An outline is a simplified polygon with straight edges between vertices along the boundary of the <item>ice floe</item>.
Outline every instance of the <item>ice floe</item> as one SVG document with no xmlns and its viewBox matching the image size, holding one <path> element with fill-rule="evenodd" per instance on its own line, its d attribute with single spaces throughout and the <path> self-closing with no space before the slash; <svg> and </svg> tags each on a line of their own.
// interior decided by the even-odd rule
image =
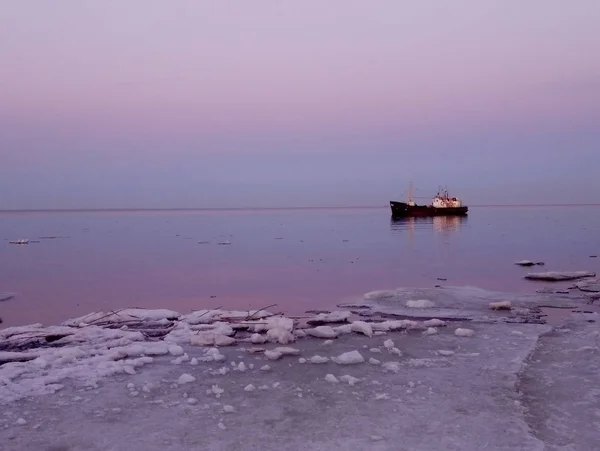
<svg viewBox="0 0 600 451">
<path fill-rule="evenodd" d="M 525 278 L 531 280 L 554 281 L 564 281 L 580 279 L 590 277 L 594 277 L 597 275 L 593 272 L 589 271 L 567 271 L 563 272 L 555 271 L 548 272 L 530 273 L 525 276 Z"/>
<path fill-rule="evenodd" d="M 330 313 L 321 313 L 307 321 L 308 324 L 317 325 L 322 325 L 330 323 L 340 323 L 347 322 L 351 315 L 351 311 L 335 311 Z"/>
<path fill-rule="evenodd" d="M 339 334 L 330 326 L 318 326 L 311 329 L 306 329 L 305 331 L 307 335 L 318 338 L 322 338 L 327 339 L 336 338 Z"/>
<path fill-rule="evenodd" d="M 310 362 L 314 364 L 321 364 L 329 362 L 330 359 L 328 357 L 318 356 L 320 355 L 315 355 L 309 359 Z"/>
</svg>

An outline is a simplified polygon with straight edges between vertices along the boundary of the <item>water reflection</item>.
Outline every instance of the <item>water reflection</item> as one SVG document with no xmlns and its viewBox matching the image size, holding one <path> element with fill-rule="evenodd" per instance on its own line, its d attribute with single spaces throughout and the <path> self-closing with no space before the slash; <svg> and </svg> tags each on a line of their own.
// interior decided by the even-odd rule
<svg viewBox="0 0 600 451">
<path fill-rule="evenodd" d="M 392 217 L 390 221 L 391 230 L 394 232 L 402 232 L 407 231 L 411 232 L 417 229 L 421 229 L 432 228 L 435 232 L 444 234 L 450 232 L 454 232 L 467 222 L 467 216 L 436 216 L 434 217 L 417 217 L 395 218 Z"/>
</svg>

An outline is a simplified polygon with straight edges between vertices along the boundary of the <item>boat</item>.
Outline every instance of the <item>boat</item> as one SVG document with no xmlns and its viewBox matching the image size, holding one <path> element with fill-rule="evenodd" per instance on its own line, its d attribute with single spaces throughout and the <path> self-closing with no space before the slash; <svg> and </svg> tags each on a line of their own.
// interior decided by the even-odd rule
<svg viewBox="0 0 600 451">
<path fill-rule="evenodd" d="M 413 201 L 412 194 L 412 183 L 409 189 L 408 202 L 390 201 L 390 206 L 393 218 L 420 216 L 463 216 L 468 214 L 468 207 L 463 204 L 461 200 L 455 197 L 451 197 L 446 189 L 440 189 L 432 201 L 431 205 L 418 205 Z"/>
</svg>

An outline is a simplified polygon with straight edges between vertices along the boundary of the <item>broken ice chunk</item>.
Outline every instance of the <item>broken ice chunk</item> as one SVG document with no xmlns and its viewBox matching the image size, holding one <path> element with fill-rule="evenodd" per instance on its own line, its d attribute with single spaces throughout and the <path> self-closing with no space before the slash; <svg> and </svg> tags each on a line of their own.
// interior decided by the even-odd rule
<svg viewBox="0 0 600 451">
<path fill-rule="evenodd" d="M 360 381 L 360 379 L 349 375 L 344 375 L 339 378 L 339 379 L 344 382 L 347 382 L 350 386 L 354 386 L 356 383 Z"/>
<path fill-rule="evenodd" d="M 320 356 L 318 355 L 316 355 L 310 358 L 310 362 L 316 364 L 320 364 L 325 363 L 329 361 L 329 358 Z"/>
<path fill-rule="evenodd" d="M 351 331 L 353 332 L 360 333 L 369 337 L 373 336 L 373 330 L 370 324 L 367 323 L 363 321 L 354 321 L 351 325 Z"/>
<path fill-rule="evenodd" d="M 493 310 L 510 310 L 512 305 L 510 301 L 501 301 L 497 302 L 493 302 L 489 303 L 489 308 Z"/>
<path fill-rule="evenodd" d="M 338 334 L 332 327 L 328 326 L 319 326 L 312 329 L 308 329 L 305 331 L 307 335 L 318 338 L 325 338 L 327 339 L 336 338 Z"/>
<path fill-rule="evenodd" d="M 255 333 L 251 335 L 250 340 L 252 343 L 257 344 L 262 344 L 266 343 L 267 339 L 267 337 L 263 335 L 256 333 Z"/>
<path fill-rule="evenodd" d="M 193 382 L 197 379 L 196 378 L 190 374 L 184 373 L 178 378 L 177 383 L 181 385 Z"/>
<path fill-rule="evenodd" d="M 385 363 L 384 363 L 382 367 L 383 367 L 385 371 L 396 373 L 400 370 L 400 364 L 397 362 L 387 362 Z"/>
<path fill-rule="evenodd" d="M 457 328 L 455 331 L 455 335 L 461 337 L 470 337 L 474 336 L 475 332 L 474 330 L 465 328 Z"/>
<path fill-rule="evenodd" d="M 441 327 L 446 326 L 446 322 L 436 318 L 432 318 L 434 319 L 427 320 L 423 322 L 423 325 L 426 327 Z"/>
<path fill-rule="evenodd" d="M 283 354 L 279 352 L 271 350 L 266 350 L 264 353 L 265 357 L 270 360 L 277 360 L 281 358 Z"/>
<path fill-rule="evenodd" d="M 332 374 L 327 374 L 324 379 L 328 382 L 335 383 L 339 383 L 339 380 Z"/>
<path fill-rule="evenodd" d="M 287 347 L 276 347 L 276 348 L 272 350 L 279 353 L 283 355 L 298 355 L 300 354 L 300 350 L 295 348 Z"/>
<path fill-rule="evenodd" d="M 335 363 L 340 364 L 345 364 L 343 365 L 352 364 L 362 363 L 365 361 L 362 355 L 358 351 L 354 350 L 349 352 L 344 353 L 332 359 Z"/>
</svg>

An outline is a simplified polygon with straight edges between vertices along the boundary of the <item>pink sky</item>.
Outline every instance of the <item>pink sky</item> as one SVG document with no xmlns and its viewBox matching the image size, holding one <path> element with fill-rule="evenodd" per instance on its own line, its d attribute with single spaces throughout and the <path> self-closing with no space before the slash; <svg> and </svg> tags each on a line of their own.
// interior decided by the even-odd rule
<svg viewBox="0 0 600 451">
<path fill-rule="evenodd" d="M 170 152 L 189 154 L 211 152 L 252 153 L 256 149 L 242 145 L 245 137 L 276 135 L 278 144 L 261 148 L 261 152 L 298 152 L 291 143 L 307 140 L 315 150 L 322 134 L 331 135 L 325 145 L 345 152 L 350 134 L 385 135 L 385 142 L 395 142 L 398 136 L 459 135 L 468 129 L 502 135 L 547 129 L 572 133 L 574 128 L 591 129 L 600 119 L 600 4 L 597 0 L 455 1 L 258 1 L 246 2 L 131 0 L 88 2 L 64 0 L 60 2 L 5 2 L 0 13 L 0 145 L 9 162 L 32 156 L 109 153 L 131 162 L 142 153 L 160 158 Z M 152 147 L 159 140 L 175 142 L 168 149 Z"/>
</svg>

